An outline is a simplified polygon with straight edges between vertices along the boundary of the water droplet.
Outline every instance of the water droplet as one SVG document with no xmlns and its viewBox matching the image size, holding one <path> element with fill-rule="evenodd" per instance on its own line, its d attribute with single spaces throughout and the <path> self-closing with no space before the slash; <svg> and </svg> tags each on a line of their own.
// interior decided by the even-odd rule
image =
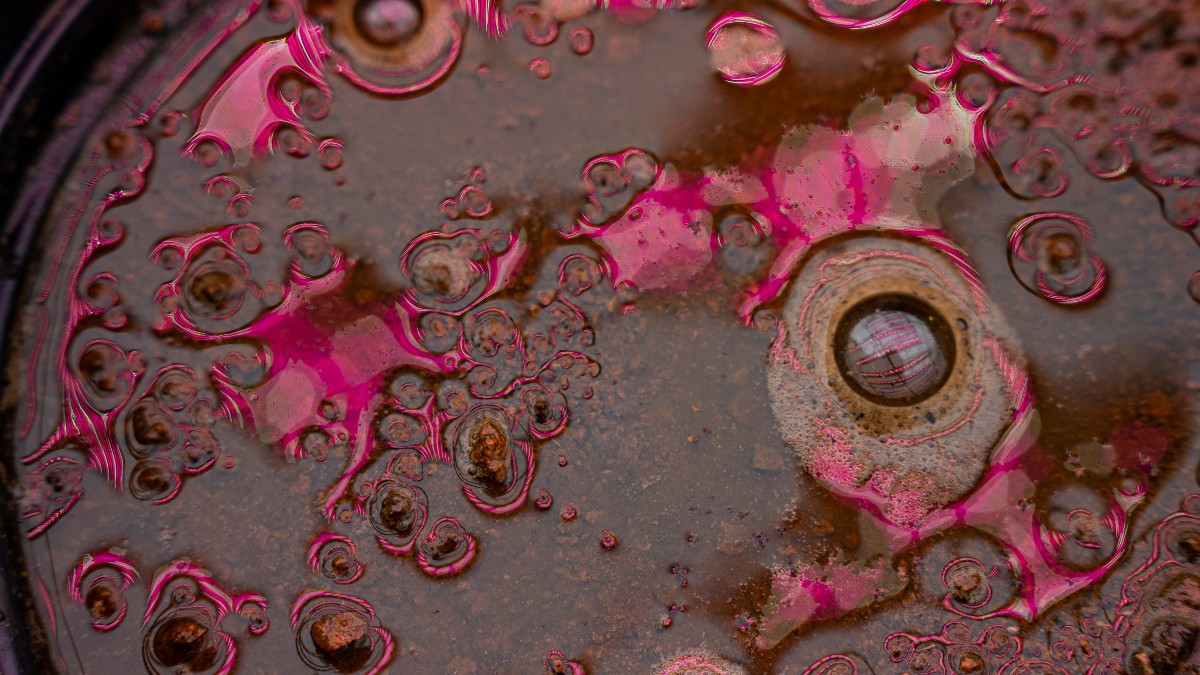
<svg viewBox="0 0 1200 675">
<path fill-rule="evenodd" d="M 1047 300 L 1061 304 L 1080 304 L 1096 297 L 1103 291 L 1107 278 L 1106 268 L 1100 258 L 1091 252 L 1091 230 L 1084 220 L 1074 215 L 1062 213 L 1043 213 L 1026 217 L 1014 224 L 1009 234 L 1009 259 L 1011 270 L 1024 287 Z"/>
<path fill-rule="evenodd" d="M 392 47 L 414 36 L 420 27 L 424 16 L 421 5 L 410 0 L 359 0 L 354 7 L 354 21 L 359 32 L 370 42 L 383 47 Z"/>
<path fill-rule="evenodd" d="M 1200 271 L 1193 274 L 1188 284 L 1188 292 L 1192 299 L 1199 303 L 1200 303 Z"/>
<path fill-rule="evenodd" d="M 618 539 L 608 530 L 601 530 L 599 542 L 601 546 L 606 550 L 613 550 L 618 544 Z"/>
<path fill-rule="evenodd" d="M 232 259 L 214 255 L 191 267 L 184 276 L 185 302 L 190 313 L 196 316 L 210 319 L 219 320 L 232 317 L 242 306 L 247 289 L 247 270 Z"/>
<path fill-rule="evenodd" d="M 759 17 L 743 12 L 729 12 L 717 19 L 709 28 L 706 40 L 712 66 L 726 81 L 741 86 L 755 86 L 770 81 L 782 70 L 785 60 L 785 51 L 781 40 L 776 30 Z"/>
<path fill-rule="evenodd" d="M 531 44 L 542 46 L 552 43 L 557 37 L 559 30 L 559 23 L 551 13 L 545 9 L 548 5 L 532 2 L 520 3 L 513 9 L 513 13 L 519 23 L 524 24 L 524 36 Z"/>
<path fill-rule="evenodd" d="M 559 515 L 563 521 L 570 521 L 574 520 L 578 513 L 574 504 L 569 502 L 564 504 Z"/>
<path fill-rule="evenodd" d="M 594 44 L 594 35 L 590 29 L 583 27 L 579 27 L 572 29 L 569 33 L 568 38 L 571 48 L 576 54 L 583 55 L 587 55 L 592 51 Z"/>
<path fill-rule="evenodd" d="M 225 154 L 221 147 L 214 142 L 206 140 L 196 145 L 192 152 L 192 156 L 203 166 L 209 168 L 214 167 L 221 157 Z"/>
<path fill-rule="evenodd" d="M 537 58 L 530 61 L 529 66 L 529 70 L 540 79 L 544 80 L 550 77 L 552 73 L 552 66 L 548 60 L 541 58 Z"/>
<path fill-rule="evenodd" d="M 163 114 L 159 120 L 159 134 L 164 138 L 170 138 L 176 135 L 180 129 L 180 120 L 183 114 L 178 111 L 172 110 Z"/>
<path fill-rule="evenodd" d="M 334 269 L 336 262 L 333 249 L 329 244 L 328 232 L 321 226 L 310 223 L 303 223 L 290 227 L 284 234 L 284 244 L 296 254 L 295 263 L 300 272 L 307 277 L 312 278 L 322 277 Z"/>
<path fill-rule="evenodd" d="M 330 108 L 329 107 L 330 101 L 326 94 L 314 87 L 310 87 L 305 89 L 301 99 L 300 109 L 308 120 L 318 121 L 324 119 L 328 116 Z"/>
<path fill-rule="evenodd" d="M 323 139 L 318 146 L 318 155 L 324 168 L 328 170 L 333 170 L 341 167 L 343 161 L 344 147 L 341 141 L 334 139 Z"/>
<path fill-rule="evenodd" d="M 326 431 L 316 427 L 312 427 L 301 434 L 299 441 L 300 447 L 302 451 L 301 457 L 310 457 L 319 462 L 323 462 L 327 458 L 328 453 L 332 446 L 332 440 Z"/>
</svg>

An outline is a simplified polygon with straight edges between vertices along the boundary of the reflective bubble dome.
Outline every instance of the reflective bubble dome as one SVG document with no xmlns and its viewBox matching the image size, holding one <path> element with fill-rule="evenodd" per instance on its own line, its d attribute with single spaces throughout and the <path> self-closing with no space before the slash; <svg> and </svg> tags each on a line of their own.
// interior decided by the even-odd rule
<svg viewBox="0 0 1200 675">
<path fill-rule="evenodd" d="M 950 330 L 944 319 L 931 308 L 918 300 L 901 296 L 881 296 L 865 300 L 848 311 L 839 321 L 833 342 L 841 369 L 849 383 L 862 395 L 884 405 L 911 405 L 933 396 L 948 379 L 954 362 L 955 346 Z"/>
</svg>

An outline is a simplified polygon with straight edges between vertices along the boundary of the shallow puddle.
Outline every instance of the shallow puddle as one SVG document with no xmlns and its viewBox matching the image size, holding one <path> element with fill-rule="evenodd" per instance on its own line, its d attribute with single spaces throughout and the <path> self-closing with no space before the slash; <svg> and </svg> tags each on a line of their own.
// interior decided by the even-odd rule
<svg viewBox="0 0 1200 675">
<path fill-rule="evenodd" d="M 1200 657 L 1200 510 L 1193 407 L 1199 385 L 1197 219 L 1200 16 L 1194 3 L 761 3 L 740 7 L 702 0 L 664 7 L 565 0 L 517 3 L 387 0 L 285 0 L 167 7 L 140 25 L 170 35 L 112 102 L 51 205 L 15 332 L 4 399 L 26 557 L 44 647 L 62 672 L 238 672 L 621 673 L 1191 673 Z"/>
</svg>

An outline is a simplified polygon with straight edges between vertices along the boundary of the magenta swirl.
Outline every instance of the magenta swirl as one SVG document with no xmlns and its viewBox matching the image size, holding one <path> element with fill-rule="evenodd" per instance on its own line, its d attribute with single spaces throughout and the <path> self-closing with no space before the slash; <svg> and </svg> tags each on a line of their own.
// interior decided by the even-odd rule
<svg viewBox="0 0 1200 675">
<path fill-rule="evenodd" d="M 332 532 L 323 532 L 316 536 L 308 549 L 308 563 L 311 570 L 331 579 L 337 584 L 343 585 L 352 583 L 362 576 L 365 567 L 356 559 L 356 547 L 349 538 Z"/>
<path fill-rule="evenodd" d="M 86 608 L 91 617 L 91 626 L 99 631 L 108 631 L 119 625 L 127 613 L 128 605 L 123 592 L 138 579 L 137 569 L 131 560 L 117 550 L 95 551 L 85 555 L 71 571 L 68 581 L 68 591 L 72 600 Z"/>
</svg>

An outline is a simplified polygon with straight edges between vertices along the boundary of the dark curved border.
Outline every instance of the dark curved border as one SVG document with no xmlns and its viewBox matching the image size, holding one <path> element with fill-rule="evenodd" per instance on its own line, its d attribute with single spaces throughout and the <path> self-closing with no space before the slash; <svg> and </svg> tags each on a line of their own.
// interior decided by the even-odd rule
<svg viewBox="0 0 1200 675">
<path fill-rule="evenodd" d="M 131 20 L 129 3 L 116 0 L 56 0 L 50 3 L 22 3 L 5 10 L 6 21 L 0 28 L 0 39 L 16 47 L 6 50 L 4 71 L 0 73 L 0 209 L 3 219 L 0 229 L 0 359 L 8 352 L 19 285 L 36 253 L 33 247 L 52 191 L 44 188 L 56 185 L 66 172 L 84 135 L 89 132 L 100 110 L 85 110 L 76 126 L 65 132 L 55 129 L 55 123 L 65 106 L 84 89 L 97 55 L 127 31 Z M 3 448 L 0 464 L 0 674 L 55 672 L 44 628 L 40 625 L 25 566 L 16 506 L 12 493 L 14 470 L 11 448 Z M 13 439 L 13 420 L 0 418 L 0 439 Z M 7 370 L 0 371 L 0 390 L 8 389 Z"/>
</svg>

